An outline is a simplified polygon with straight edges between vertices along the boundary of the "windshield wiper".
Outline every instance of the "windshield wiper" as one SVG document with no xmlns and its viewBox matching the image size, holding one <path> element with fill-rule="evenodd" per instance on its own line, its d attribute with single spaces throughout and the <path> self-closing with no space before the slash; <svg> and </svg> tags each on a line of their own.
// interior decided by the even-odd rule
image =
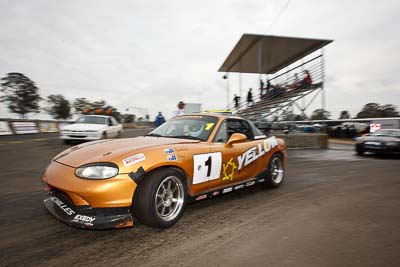
<svg viewBox="0 0 400 267">
<path fill-rule="evenodd" d="M 155 133 L 151 133 L 144 136 L 160 137 L 164 137 L 162 135 Z"/>
</svg>

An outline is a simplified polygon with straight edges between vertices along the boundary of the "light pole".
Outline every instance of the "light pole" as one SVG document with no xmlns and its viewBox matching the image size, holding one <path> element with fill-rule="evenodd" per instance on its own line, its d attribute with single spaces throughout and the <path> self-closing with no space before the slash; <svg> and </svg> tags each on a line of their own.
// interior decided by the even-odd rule
<svg viewBox="0 0 400 267">
<path fill-rule="evenodd" d="M 227 89 L 226 87 L 227 93 L 227 104 L 226 109 L 229 110 L 230 96 L 230 92 L 229 77 L 227 72 L 223 77 L 223 79 L 227 80 L 226 81 L 226 83 Z"/>
</svg>

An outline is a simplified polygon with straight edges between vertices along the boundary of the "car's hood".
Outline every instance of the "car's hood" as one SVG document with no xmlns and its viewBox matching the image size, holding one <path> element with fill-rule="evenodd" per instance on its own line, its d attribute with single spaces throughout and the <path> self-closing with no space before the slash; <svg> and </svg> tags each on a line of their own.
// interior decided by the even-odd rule
<svg viewBox="0 0 400 267">
<path fill-rule="evenodd" d="M 365 141 L 369 141 L 382 142 L 399 141 L 400 143 L 400 138 L 393 137 L 387 136 L 364 136 L 360 138 L 362 139 L 360 140 Z"/>
<path fill-rule="evenodd" d="M 135 137 L 137 138 L 132 138 L 108 140 L 102 140 L 85 143 L 70 148 L 57 155 L 53 160 L 72 167 L 78 167 L 84 164 L 96 162 L 111 162 L 116 158 L 128 153 L 130 153 L 151 147 L 175 144 L 194 143 L 198 143 L 198 140 L 192 140 L 171 138 L 153 137 Z"/>
<path fill-rule="evenodd" d="M 101 130 L 107 127 L 103 124 L 95 124 L 79 123 L 75 123 L 65 127 L 64 130 L 71 131 L 85 131 L 92 130 L 90 131 L 97 130 Z"/>
</svg>

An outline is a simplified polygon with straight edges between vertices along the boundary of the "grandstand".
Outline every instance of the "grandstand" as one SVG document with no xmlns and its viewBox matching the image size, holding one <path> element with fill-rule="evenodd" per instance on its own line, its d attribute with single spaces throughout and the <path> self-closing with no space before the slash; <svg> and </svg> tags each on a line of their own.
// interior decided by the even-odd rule
<svg viewBox="0 0 400 267">
<path fill-rule="evenodd" d="M 259 74 L 260 81 L 263 79 L 263 75 L 268 77 L 270 87 L 264 79 L 264 87 L 261 83 L 257 94 L 255 89 L 253 95 L 253 104 L 247 107 L 246 98 L 241 95 L 242 102 L 236 107 L 228 101 L 228 108 L 235 110 L 237 114 L 250 119 L 257 120 L 269 118 L 278 118 L 283 112 L 296 107 L 304 114 L 305 111 L 320 94 L 321 98 L 321 108 L 325 109 L 324 79 L 325 71 L 323 47 L 332 42 L 332 40 L 329 40 L 265 35 L 244 34 L 235 46 L 218 71 L 226 73 L 223 78 L 229 78 L 229 73 L 238 73 Z M 300 82 L 306 69 L 310 73 L 313 83 L 305 85 Z M 229 92 L 229 82 L 227 82 L 228 99 L 230 99 Z M 306 103 L 306 96 L 311 96 L 310 102 Z"/>
</svg>

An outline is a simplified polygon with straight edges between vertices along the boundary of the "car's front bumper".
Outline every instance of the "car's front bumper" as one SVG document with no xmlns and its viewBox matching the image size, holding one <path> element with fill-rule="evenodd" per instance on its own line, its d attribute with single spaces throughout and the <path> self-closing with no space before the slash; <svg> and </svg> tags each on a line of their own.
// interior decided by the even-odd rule
<svg viewBox="0 0 400 267">
<path fill-rule="evenodd" d="M 44 200 L 44 204 L 47 210 L 55 217 L 59 220 L 71 226 L 79 228 L 104 229 L 128 227 L 133 226 L 133 221 L 130 207 L 100 208 L 94 208 L 88 205 L 81 206 L 77 206 L 63 193 L 55 189 L 51 189 L 48 193 Z"/>
<path fill-rule="evenodd" d="M 60 135 L 60 139 L 65 140 L 98 140 L 102 138 L 102 133 L 100 132 L 74 132 L 62 131 Z"/>
<path fill-rule="evenodd" d="M 387 146 L 384 144 L 383 143 L 379 144 L 371 145 L 363 143 L 358 143 L 360 144 L 356 144 L 356 150 L 366 152 L 381 154 L 396 154 L 400 153 L 400 146 Z"/>
</svg>

